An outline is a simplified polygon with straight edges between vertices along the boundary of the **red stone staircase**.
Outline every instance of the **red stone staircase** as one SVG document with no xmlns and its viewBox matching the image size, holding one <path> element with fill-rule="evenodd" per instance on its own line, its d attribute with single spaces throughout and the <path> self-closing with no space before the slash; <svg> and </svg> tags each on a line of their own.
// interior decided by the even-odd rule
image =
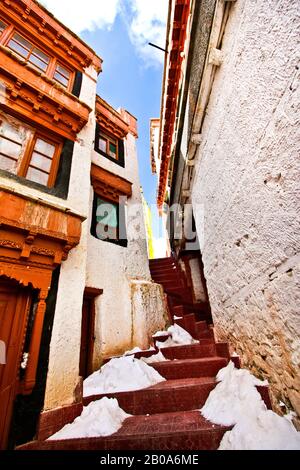
<svg viewBox="0 0 300 470">
<path fill-rule="evenodd" d="M 23 450 L 41 449 L 50 450 L 211 450 L 217 449 L 224 434 L 230 428 L 213 424 L 204 419 L 198 410 L 204 405 L 209 394 L 216 385 L 216 375 L 220 369 L 226 366 L 230 360 L 228 344 L 215 342 L 213 330 L 209 313 L 193 302 L 192 296 L 186 287 L 184 279 L 175 260 L 168 258 L 149 262 L 153 279 L 162 284 L 167 295 L 171 319 L 190 333 L 199 343 L 188 345 L 162 348 L 162 353 L 168 361 L 150 364 L 167 380 L 145 389 L 134 391 L 91 396 L 83 398 L 83 405 L 87 405 L 92 401 L 100 399 L 104 396 L 117 399 L 121 408 L 133 416 L 126 419 L 118 432 L 108 437 L 73 439 L 57 441 L 35 441 L 17 448 Z M 148 357 L 158 352 L 156 343 L 166 341 L 169 335 L 153 336 L 153 343 L 156 351 L 151 350 L 135 353 L 135 358 Z M 257 387 L 268 408 L 271 408 L 267 387 Z M 49 429 L 48 437 L 57 430 L 54 423 Z M 238 357 L 233 357 L 233 361 L 239 367 Z M 174 315 L 183 317 L 174 320 Z M 194 305 L 196 310 L 192 312 Z"/>
</svg>

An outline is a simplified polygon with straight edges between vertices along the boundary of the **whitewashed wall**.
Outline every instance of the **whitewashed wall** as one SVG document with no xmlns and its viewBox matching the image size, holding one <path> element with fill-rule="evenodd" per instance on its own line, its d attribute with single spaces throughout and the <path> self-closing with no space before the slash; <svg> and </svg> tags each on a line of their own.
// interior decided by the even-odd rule
<svg viewBox="0 0 300 470">
<path fill-rule="evenodd" d="M 79 380 L 79 363 L 81 332 L 82 304 L 83 294 L 86 283 L 87 243 L 88 224 L 87 219 L 82 225 L 82 232 L 80 244 L 71 251 L 67 260 L 62 263 L 59 281 L 55 313 L 50 348 L 49 363 L 44 406 L 45 410 L 75 402 L 75 393 Z M 74 146 L 68 198 L 66 204 L 70 206 L 83 216 L 87 217 L 89 212 L 91 151 L 93 146 L 95 131 L 95 113 L 91 111 L 88 123 L 80 133 Z M 83 79 L 80 99 L 95 110 L 96 84 L 97 74 L 95 70 L 87 69 L 88 75 L 83 74 Z"/>
<path fill-rule="evenodd" d="M 129 133 L 125 141 L 125 169 L 93 151 L 92 162 L 132 182 L 132 195 L 127 202 L 127 231 L 128 247 L 123 247 L 104 241 L 99 240 L 89 234 L 88 243 L 87 286 L 103 289 L 103 293 L 96 301 L 96 319 L 94 367 L 98 368 L 103 358 L 119 354 L 136 346 L 144 347 L 149 345 L 149 337 L 151 333 L 165 327 L 164 312 L 162 305 L 161 292 L 156 284 L 152 283 L 149 270 L 145 229 L 138 170 L 138 164 L 135 138 Z M 148 297 L 143 296 L 143 302 L 136 294 L 136 289 L 148 293 Z M 146 333 L 141 340 L 141 335 L 136 333 L 137 329 Z M 93 191 L 91 188 L 90 197 L 90 208 L 93 200 Z M 137 280 L 140 287 L 133 288 Z M 152 298 L 156 298 L 156 307 L 152 308 L 155 304 Z"/>
<path fill-rule="evenodd" d="M 260 376 L 269 380 L 273 397 L 300 413 L 299 376 L 300 348 L 299 338 L 300 328 L 300 265 L 299 184 L 300 178 L 299 155 L 299 64 L 296 51 L 299 34 L 299 4 L 298 0 L 265 1 L 240 0 L 234 3 L 226 28 L 223 46 L 225 61 L 217 72 L 202 132 L 203 141 L 198 153 L 197 172 L 192 192 L 196 223 L 200 240 L 204 230 L 204 240 L 201 247 L 212 311 L 218 337 L 228 339 L 233 347 L 241 356 L 242 362 Z M 204 204 L 205 217 L 203 226 L 196 210 L 197 204 Z"/>
</svg>

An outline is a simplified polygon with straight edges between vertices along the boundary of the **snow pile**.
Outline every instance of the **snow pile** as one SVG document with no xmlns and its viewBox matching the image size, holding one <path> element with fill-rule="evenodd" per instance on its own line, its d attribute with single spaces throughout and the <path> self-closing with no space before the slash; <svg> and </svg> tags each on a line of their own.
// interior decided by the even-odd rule
<svg viewBox="0 0 300 470">
<path fill-rule="evenodd" d="M 232 431 L 225 433 L 219 448 L 221 450 L 300 450 L 300 432 L 297 432 L 293 425 L 289 420 L 276 414 L 271 409 L 259 412 L 253 416 L 246 416 L 235 425 Z"/>
<path fill-rule="evenodd" d="M 48 440 L 57 440 L 90 437 L 94 437 L 107 436 L 113 434 L 119 430 L 124 420 L 131 415 L 127 414 L 120 408 L 117 400 L 115 399 L 102 398 L 102 399 L 91 403 L 87 406 L 83 408 L 82 414 L 75 419 L 72 423 L 66 425 L 59 431 L 50 437 Z"/>
<path fill-rule="evenodd" d="M 131 356 L 125 356 L 117 358 L 113 358 L 109 362 L 102 366 L 100 370 L 95 372 L 84 380 L 83 385 L 83 397 L 93 395 L 116 392 L 137 390 L 145 388 L 165 380 L 155 369 L 147 365 L 146 363 Z"/>
<path fill-rule="evenodd" d="M 168 328 L 167 332 L 171 334 L 171 335 L 166 341 L 162 342 L 157 342 L 156 344 L 158 348 L 161 348 L 182 345 L 188 345 L 192 344 L 199 343 L 199 341 L 192 338 L 192 337 L 188 332 L 178 325 L 174 324 Z"/>
<path fill-rule="evenodd" d="M 152 336 L 155 337 L 164 336 L 168 336 L 169 334 L 168 332 L 164 330 L 165 331 L 158 331 Z"/>
<path fill-rule="evenodd" d="M 133 349 L 125 352 L 124 355 L 125 356 L 130 355 L 141 352 L 146 351 L 155 351 L 155 348 L 153 347 L 151 347 L 146 350 L 142 350 L 142 349 L 138 347 L 134 347 Z"/>
<path fill-rule="evenodd" d="M 252 376 L 249 371 L 235 368 L 231 361 L 227 367 L 220 370 L 217 376 L 217 381 L 221 381 L 210 394 L 204 406 L 201 410 L 202 415 L 207 419 L 217 424 L 230 426 L 235 425 L 231 431 L 226 432 L 221 442 L 219 449 L 224 450 L 285 450 L 300 449 L 300 433 L 298 433 L 288 419 L 281 417 L 267 408 L 255 386 L 267 384 Z"/>
<path fill-rule="evenodd" d="M 169 361 L 169 359 L 165 358 L 160 350 L 158 353 L 147 358 L 148 357 L 142 357 L 141 360 L 149 364 L 150 363 L 152 363 L 164 361 Z"/>
</svg>

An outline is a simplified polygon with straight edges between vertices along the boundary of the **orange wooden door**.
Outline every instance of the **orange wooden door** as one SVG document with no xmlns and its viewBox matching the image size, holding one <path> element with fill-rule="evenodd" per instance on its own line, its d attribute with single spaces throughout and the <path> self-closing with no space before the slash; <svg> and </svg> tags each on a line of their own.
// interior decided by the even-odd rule
<svg viewBox="0 0 300 470">
<path fill-rule="evenodd" d="M 17 285 L 0 280 L 0 340 L 4 342 L 6 346 L 6 364 L 0 364 L 0 449 L 6 449 L 12 414 L 14 401 L 17 392 L 19 369 L 21 360 L 22 348 L 30 302 L 30 293 L 28 289 L 23 289 Z"/>
</svg>

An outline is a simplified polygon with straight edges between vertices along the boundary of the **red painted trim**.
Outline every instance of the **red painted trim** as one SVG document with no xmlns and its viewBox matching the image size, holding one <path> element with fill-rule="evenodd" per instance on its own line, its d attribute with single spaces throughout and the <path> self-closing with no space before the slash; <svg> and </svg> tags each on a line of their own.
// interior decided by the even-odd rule
<svg viewBox="0 0 300 470">
<path fill-rule="evenodd" d="M 163 205 L 167 183 L 172 141 L 174 131 L 181 73 L 181 69 L 183 58 L 181 54 L 184 50 L 189 13 L 190 13 L 190 0 L 175 0 L 174 15 L 171 33 L 171 47 L 168 58 L 168 69 L 166 79 L 167 86 L 165 92 L 166 100 L 163 112 L 163 122 L 161 152 L 161 164 L 159 180 L 157 203 L 159 208 Z"/>
</svg>

